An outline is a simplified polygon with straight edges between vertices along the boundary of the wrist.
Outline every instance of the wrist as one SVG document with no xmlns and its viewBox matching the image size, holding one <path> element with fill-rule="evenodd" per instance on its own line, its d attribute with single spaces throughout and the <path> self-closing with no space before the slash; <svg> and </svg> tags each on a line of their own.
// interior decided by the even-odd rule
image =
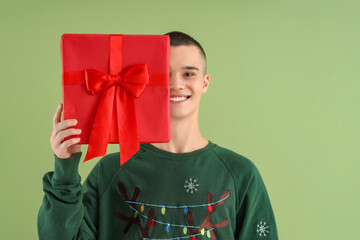
<svg viewBox="0 0 360 240">
<path fill-rule="evenodd" d="M 78 172 L 78 168 L 80 159 L 82 154 L 81 152 L 78 152 L 67 158 L 60 158 L 54 154 L 55 162 L 53 180 L 54 183 L 67 184 L 75 184 L 79 182 L 80 180 L 80 176 Z"/>
</svg>

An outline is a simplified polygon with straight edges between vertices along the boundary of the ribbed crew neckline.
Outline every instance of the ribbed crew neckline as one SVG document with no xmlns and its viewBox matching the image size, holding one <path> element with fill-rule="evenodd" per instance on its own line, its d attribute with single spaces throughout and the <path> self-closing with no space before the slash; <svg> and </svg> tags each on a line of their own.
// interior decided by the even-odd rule
<svg viewBox="0 0 360 240">
<path fill-rule="evenodd" d="M 195 151 L 183 153 L 175 153 L 163 150 L 160 149 L 154 146 L 149 143 L 146 143 L 140 144 L 140 148 L 143 148 L 151 152 L 160 157 L 168 159 L 181 159 L 183 160 L 187 158 L 190 158 L 198 156 L 208 151 L 217 145 L 213 143 L 209 140 L 208 139 L 209 143 L 206 146 L 200 149 L 195 150 Z"/>
</svg>

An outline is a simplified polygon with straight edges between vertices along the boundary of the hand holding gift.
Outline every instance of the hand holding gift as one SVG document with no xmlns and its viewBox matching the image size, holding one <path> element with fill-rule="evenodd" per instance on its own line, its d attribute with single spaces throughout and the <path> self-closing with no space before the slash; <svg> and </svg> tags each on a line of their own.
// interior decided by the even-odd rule
<svg viewBox="0 0 360 240">
<path fill-rule="evenodd" d="M 54 115 L 53 120 L 53 129 L 50 140 L 51 146 L 54 153 L 58 158 L 68 158 L 72 156 L 72 155 L 81 151 L 81 145 L 76 144 L 80 141 L 80 138 L 72 138 L 65 141 L 63 140 L 67 137 L 79 135 L 81 133 L 81 129 L 71 128 L 77 125 L 76 119 L 68 119 L 61 122 L 61 115 L 64 105 L 60 104 L 57 109 Z"/>
</svg>

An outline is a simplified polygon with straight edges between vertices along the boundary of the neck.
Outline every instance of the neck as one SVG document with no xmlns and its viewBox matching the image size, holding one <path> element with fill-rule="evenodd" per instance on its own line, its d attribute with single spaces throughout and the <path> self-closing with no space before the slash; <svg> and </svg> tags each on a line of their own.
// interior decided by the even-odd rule
<svg viewBox="0 0 360 240">
<path fill-rule="evenodd" d="M 208 144 L 208 140 L 202 137 L 199 129 L 198 122 L 198 114 L 196 113 L 186 118 L 177 119 L 175 118 L 171 118 L 171 137 L 169 142 L 165 143 L 152 143 L 152 145 L 160 149 L 170 152 L 176 153 L 180 153 L 191 152 L 200 149 L 204 147 Z"/>
</svg>

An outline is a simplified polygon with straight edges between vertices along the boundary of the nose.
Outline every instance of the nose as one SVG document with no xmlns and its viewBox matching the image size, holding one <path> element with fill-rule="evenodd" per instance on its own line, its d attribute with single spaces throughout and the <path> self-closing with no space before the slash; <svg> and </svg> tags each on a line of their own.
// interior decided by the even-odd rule
<svg viewBox="0 0 360 240">
<path fill-rule="evenodd" d="M 172 73 L 171 75 L 170 73 L 170 89 L 175 90 L 179 90 L 184 89 L 184 84 L 183 80 L 179 74 Z"/>
</svg>

